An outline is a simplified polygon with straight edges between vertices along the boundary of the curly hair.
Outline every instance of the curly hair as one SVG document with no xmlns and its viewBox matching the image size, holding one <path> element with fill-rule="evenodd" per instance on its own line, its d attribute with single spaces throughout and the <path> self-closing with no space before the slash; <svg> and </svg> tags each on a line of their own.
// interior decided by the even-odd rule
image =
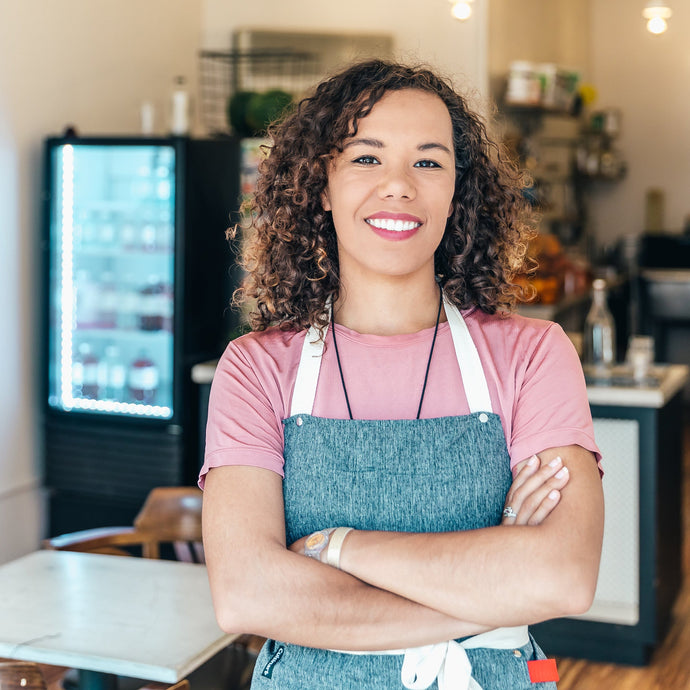
<svg viewBox="0 0 690 690">
<path fill-rule="evenodd" d="M 288 330 L 327 326 L 326 300 L 337 301 L 340 287 L 337 239 L 331 214 L 322 208 L 322 194 L 327 187 L 329 162 L 342 150 L 346 139 L 357 134 L 358 124 L 387 92 L 413 88 L 437 95 L 446 105 L 452 122 L 456 177 L 452 208 L 441 243 L 435 253 L 435 269 L 447 298 L 462 310 L 474 306 L 488 313 L 511 311 L 522 288 L 511 281 L 525 263 L 528 242 L 533 233 L 529 207 L 522 193 L 522 175 L 488 136 L 485 125 L 451 86 L 427 68 L 380 60 L 370 60 L 356 64 L 320 83 L 312 93 L 268 129 L 272 140 L 267 158 L 261 162 L 255 196 L 245 205 L 246 217 L 252 218 L 241 261 L 248 274 L 235 295 L 235 304 L 252 300 L 254 306 L 248 317 L 253 330 L 263 330 L 272 324 Z"/>
</svg>

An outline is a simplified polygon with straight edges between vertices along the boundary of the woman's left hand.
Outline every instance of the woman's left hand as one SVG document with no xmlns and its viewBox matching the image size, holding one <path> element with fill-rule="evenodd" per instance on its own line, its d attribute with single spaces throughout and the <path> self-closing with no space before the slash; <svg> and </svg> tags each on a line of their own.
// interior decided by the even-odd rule
<svg viewBox="0 0 690 690">
<path fill-rule="evenodd" d="M 540 459 L 535 455 L 516 466 L 516 474 L 506 498 L 504 515 L 501 524 L 506 526 L 521 525 L 528 525 L 532 526 L 541 524 L 555 508 L 561 499 L 561 491 L 569 481 L 569 474 L 560 457 L 555 457 L 548 463 L 541 464 Z"/>
</svg>

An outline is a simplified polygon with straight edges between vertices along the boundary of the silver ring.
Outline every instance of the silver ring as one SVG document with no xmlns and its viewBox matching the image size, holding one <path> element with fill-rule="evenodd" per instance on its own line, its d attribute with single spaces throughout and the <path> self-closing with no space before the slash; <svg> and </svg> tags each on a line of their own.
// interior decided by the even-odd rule
<svg viewBox="0 0 690 690">
<path fill-rule="evenodd" d="M 512 507 L 508 506 L 503 511 L 503 517 L 506 518 L 517 518 L 517 514 L 513 509 Z"/>
</svg>

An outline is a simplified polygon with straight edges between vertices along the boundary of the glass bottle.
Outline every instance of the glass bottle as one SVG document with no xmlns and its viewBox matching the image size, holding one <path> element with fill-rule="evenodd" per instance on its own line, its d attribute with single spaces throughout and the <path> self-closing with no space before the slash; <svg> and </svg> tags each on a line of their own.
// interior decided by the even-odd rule
<svg viewBox="0 0 690 690">
<path fill-rule="evenodd" d="M 606 280 L 598 279 L 593 282 L 592 289 L 592 304 L 585 321 L 585 329 L 583 343 L 583 362 L 599 370 L 609 370 L 615 362 L 616 347 L 615 342 L 615 324 L 607 303 L 607 289 Z"/>
<path fill-rule="evenodd" d="M 155 404 L 156 395 L 159 383 L 159 370 L 155 363 L 148 355 L 147 351 L 142 349 L 136 358 L 131 364 L 129 368 L 128 378 L 129 392 L 132 399 L 137 402 L 147 404 Z"/>
</svg>

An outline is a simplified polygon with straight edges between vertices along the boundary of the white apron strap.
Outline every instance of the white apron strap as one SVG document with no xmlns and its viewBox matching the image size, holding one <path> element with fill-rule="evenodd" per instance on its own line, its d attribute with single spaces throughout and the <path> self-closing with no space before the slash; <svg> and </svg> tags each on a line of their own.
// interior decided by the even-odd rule
<svg viewBox="0 0 690 690">
<path fill-rule="evenodd" d="M 306 333 L 296 377 L 291 403 L 290 416 L 301 414 L 312 414 L 322 358 L 327 328 L 324 332 L 323 339 L 317 329 L 312 326 Z"/>
<path fill-rule="evenodd" d="M 444 305 L 447 318 L 450 326 L 453 343 L 462 378 L 469 407 L 471 413 L 480 412 L 492 412 L 491 400 L 485 375 L 477 349 L 472 339 L 467 326 L 459 310 L 444 297 Z"/>
</svg>

